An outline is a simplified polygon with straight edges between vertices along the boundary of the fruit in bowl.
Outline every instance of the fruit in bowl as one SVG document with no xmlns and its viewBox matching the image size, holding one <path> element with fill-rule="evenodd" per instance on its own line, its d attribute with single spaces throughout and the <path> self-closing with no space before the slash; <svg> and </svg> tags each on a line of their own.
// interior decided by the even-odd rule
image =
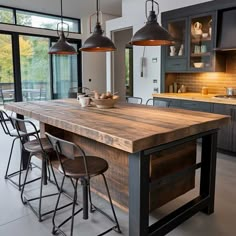
<svg viewBox="0 0 236 236">
<path fill-rule="evenodd" d="M 115 104 L 118 100 L 119 98 L 120 97 L 109 92 L 105 93 L 102 93 L 101 95 L 96 92 L 94 92 L 94 97 L 91 98 L 93 102 L 96 106 L 97 108 L 106 109 L 114 107 Z"/>
</svg>

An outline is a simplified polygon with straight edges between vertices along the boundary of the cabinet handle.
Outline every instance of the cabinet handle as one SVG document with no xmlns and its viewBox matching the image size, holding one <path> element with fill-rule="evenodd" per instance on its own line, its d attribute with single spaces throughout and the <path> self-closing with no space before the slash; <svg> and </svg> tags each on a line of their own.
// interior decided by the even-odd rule
<svg viewBox="0 0 236 236">
<path fill-rule="evenodd" d="M 182 64 L 172 64 L 175 66 L 180 66 Z"/>
</svg>

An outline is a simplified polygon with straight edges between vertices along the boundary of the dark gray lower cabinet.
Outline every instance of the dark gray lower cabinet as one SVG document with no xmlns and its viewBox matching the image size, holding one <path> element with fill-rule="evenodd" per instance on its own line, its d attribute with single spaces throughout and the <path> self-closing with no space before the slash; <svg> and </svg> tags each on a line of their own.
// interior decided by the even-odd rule
<svg viewBox="0 0 236 236">
<path fill-rule="evenodd" d="M 162 100 L 169 101 L 170 103 L 170 107 L 180 108 L 185 109 L 198 111 L 209 112 L 231 116 L 231 121 L 229 124 L 222 127 L 221 128 L 218 134 L 218 148 L 227 151 L 236 153 L 236 105 L 232 105 L 222 104 L 212 103 L 193 101 L 186 100 L 172 99 L 164 99 L 160 98 Z M 159 98 L 154 98 L 154 101 L 158 100 Z"/>
<path fill-rule="evenodd" d="M 231 117 L 231 121 L 229 124 L 222 127 L 221 128 L 218 135 L 218 148 L 233 152 L 236 152 L 236 106 L 231 105 L 219 104 L 214 104 L 214 113 L 216 113 L 226 115 L 230 115 Z"/>
</svg>

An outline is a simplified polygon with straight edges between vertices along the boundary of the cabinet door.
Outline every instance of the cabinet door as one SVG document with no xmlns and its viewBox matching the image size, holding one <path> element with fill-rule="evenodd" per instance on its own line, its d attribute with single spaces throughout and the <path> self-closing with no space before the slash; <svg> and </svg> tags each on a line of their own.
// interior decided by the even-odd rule
<svg viewBox="0 0 236 236">
<path fill-rule="evenodd" d="M 211 13 L 199 15 L 197 16 L 193 16 L 189 18 L 190 39 L 189 46 L 189 60 L 188 69 L 191 71 L 214 71 L 215 62 L 214 64 L 215 52 L 212 50 L 215 46 L 215 33 L 216 17 L 215 12 L 211 12 Z"/>
<path fill-rule="evenodd" d="M 211 103 L 203 102 L 199 102 L 191 101 L 183 100 L 181 103 L 181 107 L 185 109 L 199 111 L 208 112 L 212 112 L 212 105 Z"/>
<path fill-rule="evenodd" d="M 218 133 L 218 148 L 230 151 L 232 151 L 233 141 L 233 139 L 232 130 L 233 126 L 231 121 L 229 124 L 222 127 L 220 129 Z M 226 115 L 232 115 L 232 110 L 233 106 L 227 105 L 218 104 L 214 104 L 214 113 L 216 113 Z M 235 109 L 234 110 L 235 112 Z M 232 120 L 232 117 L 231 118 Z"/>
<path fill-rule="evenodd" d="M 168 46 L 165 49 L 166 67 L 166 71 L 178 72 L 179 71 L 186 71 L 187 69 L 187 57 L 188 53 L 187 46 L 187 18 L 182 18 L 184 19 L 173 20 L 175 21 L 169 21 L 163 24 L 163 25 L 168 31 L 174 39 L 175 43 L 174 45 Z"/>
<path fill-rule="evenodd" d="M 236 107 L 234 106 L 232 106 L 230 110 L 231 119 L 231 123 L 232 131 L 231 129 L 232 135 L 232 140 L 231 147 L 231 151 L 236 152 Z"/>
</svg>

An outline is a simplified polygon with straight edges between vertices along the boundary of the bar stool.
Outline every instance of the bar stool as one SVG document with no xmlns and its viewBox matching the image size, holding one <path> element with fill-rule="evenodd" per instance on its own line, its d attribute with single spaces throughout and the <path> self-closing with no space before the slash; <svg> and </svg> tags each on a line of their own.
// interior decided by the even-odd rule
<svg viewBox="0 0 236 236">
<path fill-rule="evenodd" d="M 12 142 L 12 143 L 9 156 L 6 170 L 5 175 L 5 179 L 9 180 L 12 183 L 20 190 L 23 185 L 21 182 L 22 172 L 24 171 L 23 166 L 23 159 L 21 154 L 19 170 L 13 172 L 9 174 L 9 169 L 11 162 L 12 154 L 14 146 L 16 140 L 21 138 L 22 137 L 26 136 L 26 133 L 22 131 L 21 131 L 18 133 L 13 122 L 12 121 L 5 111 L 1 110 L 0 111 L 0 122 L 3 130 L 5 134 L 10 136 L 10 137 L 14 138 Z M 30 135 L 37 135 L 35 134 L 39 132 L 36 128 L 36 131 L 28 131 Z M 17 182 L 12 179 L 14 176 L 18 175 L 18 180 Z M 34 181 L 30 181 L 25 184 L 30 183 Z"/>
<path fill-rule="evenodd" d="M 53 227 L 52 234 L 61 233 L 65 235 L 61 228 L 64 224 L 70 220 L 71 220 L 71 225 L 70 236 L 73 236 L 74 216 L 83 210 L 83 219 L 88 219 L 88 198 L 90 203 L 90 212 L 92 213 L 96 210 L 105 216 L 115 224 L 115 225 L 98 235 L 103 235 L 113 230 L 117 231 L 118 233 L 122 233 L 121 232 L 117 218 L 115 212 L 109 191 L 106 179 L 104 173 L 108 168 L 108 164 L 106 160 L 96 156 L 87 156 L 81 147 L 75 144 L 58 138 L 50 134 L 45 133 L 49 139 L 53 147 L 57 154 L 58 160 L 60 164 L 59 167 L 59 171 L 63 176 L 59 195 L 56 204 L 54 214 L 52 219 Z M 74 186 L 74 196 L 73 201 L 72 212 L 71 216 L 66 219 L 58 225 L 55 224 L 55 219 L 59 204 L 65 177 L 75 181 Z M 90 179 L 98 175 L 102 175 L 113 215 L 113 219 L 106 213 L 100 209 L 95 206 L 92 202 L 90 188 Z M 79 180 L 82 186 L 83 196 L 83 205 L 80 209 L 75 212 L 75 205 L 77 201 L 77 192 L 78 182 Z"/>
<path fill-rule="evenodd" d="M 55 211 L 54 210 L 50 210 L 46 212 L 42 213 L 41 211 L 42 205 L 42 199 L 48 197 L 54 196 L 59 194 L 59 188 L 56 177 L 54 172 L 50 155 L 54 153 L 54 151 L 50 143 L 47 138 L 40 138 L 35 125 L 31 121 L 14 118 L 10 118 L 13 124 L 15 122 L 15 126 L 22 145 L 22 147 L 25 151 L 29 153 L 28 163 L 24 180 L 21 192 L 21 199 L 23 204 L 28 204 L 32 210 L 38 218 L 39 222 L 42 222 L 42 217 Z M 41 160 L 41 177 L 37 178 L 36 180 L 40 179 L 40 190 L 39 197 L 36 197 L 28 199 L 24 196 L 24 192 L 27 181 L 28 174 L 30 169 L 30 165 L 32 156 L 35 156 Z M 51 183 L 50 175 L 47 176 L 47 167 L 49 175 L 50 173 L 49 166 L 53 175 L 54 181 L 58 191 L 54 193 L 43 195 L 43 185 L 46 185 L 48 179 Z M 34 140 L 30 140 L 30 137 L 32 137 L 32 134 L 26 131 L 26 135 L 20 137 L 21 127 L 29 126 L 35 131 L 35 135 L 33 135 Z M 30 202 L 35 200 L 39 200 L 39 205 L 37 210 L 32 206 Z M 24 141 L 27 136 L 28 141 Z"/>
</svg>

